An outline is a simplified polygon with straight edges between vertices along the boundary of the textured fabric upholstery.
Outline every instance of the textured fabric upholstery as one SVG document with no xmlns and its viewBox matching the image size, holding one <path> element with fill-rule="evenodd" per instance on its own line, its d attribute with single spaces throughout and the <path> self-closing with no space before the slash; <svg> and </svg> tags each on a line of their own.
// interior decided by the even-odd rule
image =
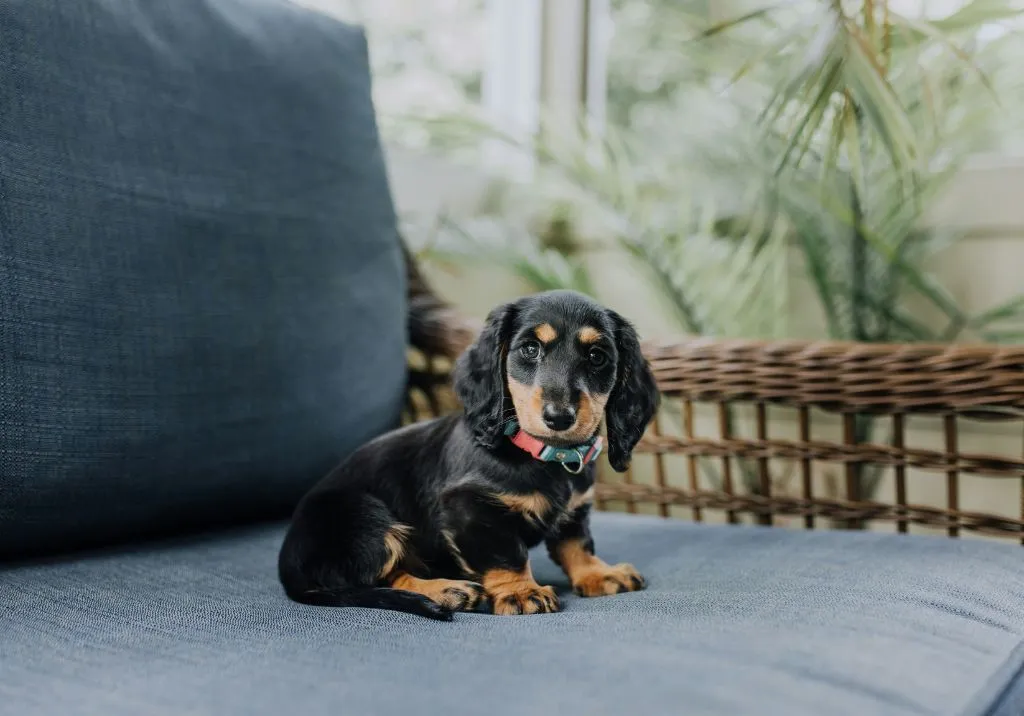
<svg viewBox="0 0 1024 716">
<path fill-rule="evenodd" d="M 194 713 L 254 715 L 309 714 L 449 715 L 606 714 L 905 716 L 926 714 L 1019 716 L 1024 627 L 1024 560 L 1019 547 L 966 540 L 703 526 L 647 518 L 601 515 L 594 526 L 598 550 L 610 561 L 633 561 L 651 582 L 647 592 L 585 601 L 566 594 L 561 614 L 518 617 L 460 615 L 450 624 L 400 614 L 357 609 L 318 609 L 287 602 L 274 576 L 282 527 L 267 527 L 56 562 L 21 565 L 0 574 L 0 704 L 23 716 L 69 713 L 107 716 Z M 534 557 L 537 579 L 565 589 L 564 577 L 541 555 Z"/>
<path fill-rule="evenodd" d="M 285 512 L 303 491 L 356 445 L 396 423 L 405 381 L 405 287 L 395 221 L 372 107 L 365 41 L 362 32 L 281 0 L 5 0 L 0 3 L 0 558 Z"/>
</svg>

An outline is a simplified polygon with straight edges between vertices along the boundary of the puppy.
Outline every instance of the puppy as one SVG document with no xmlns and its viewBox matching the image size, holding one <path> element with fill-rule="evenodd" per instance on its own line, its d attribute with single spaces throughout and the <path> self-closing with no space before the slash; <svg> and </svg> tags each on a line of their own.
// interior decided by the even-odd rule
<svg viewBox="0 0 1024 716">
<path fill-rule="evenodd" d="M 658 407 L 659 395 L 633 327 L 619 315 L 574 292 L 552 290 L 493 309 L 477 341 L 456 362 L 454 384 L 464 412 L 398 429 L 367 443 L 323 479 L 300 502 L 279 554 L 279 577 L 289 598 L 311 605 L 376 607 L 450 621 L 453 612 L 488 607 L 499 615 L 557 612 L 560 603 L 552 587 L 537 584 L 531 572 L 527 550 L 543 542 L 580 596 L 593 597 L 643 589 L 644 579 L 630 564 L 608 565 L 596 556 L 589 526 L 594 480 L 594 461 L 603 448 L 599 427 L 606 418 L 610 466 L 621 472 L 628 467 L 632 451 Z"/>
</svg>

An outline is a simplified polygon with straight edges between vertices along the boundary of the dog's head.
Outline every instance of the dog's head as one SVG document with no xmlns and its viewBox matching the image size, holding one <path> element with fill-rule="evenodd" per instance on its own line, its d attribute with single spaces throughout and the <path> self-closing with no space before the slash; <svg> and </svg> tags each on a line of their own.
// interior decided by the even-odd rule
<svg viewBox="0 0 1024 716">
<path fill-rule="evenodd" d="M 514 417 L 525 432 L 552 445 L 570 446 L 587 441 L 599 430 L 602 417 L 607 418 L 609 462 L 620 473 L 628 467 L 632 452 L 657 408 L 659 396 L 650 368 L 643 356 L 635 330 L 627 320 L 578 293 L 567 291 L 548 291 L 494 308 L 476 342 L 460 357 L 455 370 L 455 389 L 465 408 L 466 419 L 478 443 L 492 449 L 503 439 L 505 425 Z"/>
</svg>

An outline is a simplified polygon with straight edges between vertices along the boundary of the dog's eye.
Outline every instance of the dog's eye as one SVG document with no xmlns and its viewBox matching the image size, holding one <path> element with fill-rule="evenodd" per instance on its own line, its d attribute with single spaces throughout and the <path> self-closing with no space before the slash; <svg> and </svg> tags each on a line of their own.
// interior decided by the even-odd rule
<svg viewBox="0 0 1024 716">
<path fill-rule="evenodd" d="M 536 342 L 529 342 L 522 345 L 519 350 L 521 355 L 528 360 L 534 360 L 539 356 L 540 348 Z"/>
<path fill-rule="evenodd" d="M 589 364 L 595 367 L 600 367 L 606 364 L 607 360 L 607 355 L 602 351 L 598 349 L 592 349 L 588 355 Z"/>
</svg>

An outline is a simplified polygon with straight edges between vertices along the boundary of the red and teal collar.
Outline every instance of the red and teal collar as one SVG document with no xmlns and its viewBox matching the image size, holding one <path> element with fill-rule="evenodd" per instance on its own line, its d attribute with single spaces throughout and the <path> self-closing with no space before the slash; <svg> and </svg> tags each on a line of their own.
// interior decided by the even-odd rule
<svg viewBox="0 0 1024 716">
<path fill-rule="evenodd" d="M 511 442 L 537 459 L 546 462 L 558 462 L 569 472 L 575 474 L 582 472 L 585 466 L 598 458 L 603 448 L 603 439 L 598 435 L 587 442 L 576 446 L 564 447 L 551 446 L 521 430 L 517 421 L 512 420 L 506 427 L 505 434 L 511 438 Z"/>
</svg>

